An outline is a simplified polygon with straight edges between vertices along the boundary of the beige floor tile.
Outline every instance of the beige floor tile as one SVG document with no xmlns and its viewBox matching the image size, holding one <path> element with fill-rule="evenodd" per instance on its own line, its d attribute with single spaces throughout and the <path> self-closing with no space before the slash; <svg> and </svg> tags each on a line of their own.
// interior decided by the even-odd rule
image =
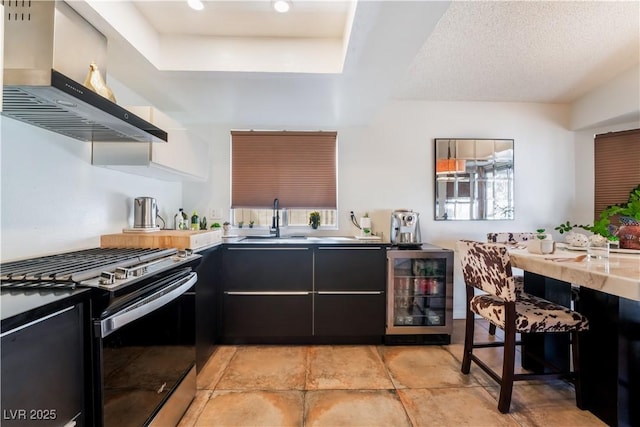
<svg viewBox="0 0 640 427">
<path fill-rule="evenodd" d="M 262 426 L 303 426 L 304 391 L 247 391 L 243 392 L 227 391 L 214 391 L 194 425 L 207 427 L 226 426 L 249 426 L 253 427 Z"/>
<path fill-rule="evenodd" d="M 307 375 L 306 390 L 331 389 L 393 389 L 393 385 L 378 353 L 374 346 L 338 346 L 330 345 L 310 347 L 308 355 L 308 362 L 309 366 Z"/>
<path fill-rule="evenodd" d="M 197 419 L 200 415 L 205 406 L 209 400 L 211 395 L 214 392 L 211 390 L 198 390 L 194 398 L 185 414 L 183 416 L 177 427 L 189 427 L 194 426 Z"/>
<path fill-rule="evenodd" d="M 537 426 L 547 426 L 553 420 L 553 426 L 601 426 L 606 425 L 589 412 L 580 410 L 576 405 L 574 388 L 572 384 L 561 380 L 556 380 L 531 384 L 527 382 L 514 382 L 510 412 L 522 425 Z M 497 403 L 499 391 L 498 386 L 487 389 Z M 556 414 L 553 418 L 546 413 Z"/>
<path fill-rule="evenodd" d="M 542 410 L 531 410 L 527 409 L 517 412 L 513 412 L 513 418 L 523 427 L 545 427 L 549 426 L 558 427 L 597 427 L 608 426 L 588 411 L 583 411 L 574 406 L 573 407 L 565 406 L 557 406 L 555 407 L 549 407 Z"/>
<path fill-rule="evenodd" d="M 229 363 L 224 373 L 216 385 L 216 390 L 304 390 L 305 384 L 307 357 L 307 347 L 301 346 L 245 346 L 238 348 L 234 356 Z"/>
<path fill-rule="evenodd" d="M 548 407 L 552 407 L 561 406 L 570 408 L 576 406 L 574 387 L 570 383 L 560 380 L 553 380 L 535 383 L 531 383 L 523 381 L 515 382 L 512 393 L 511 411 L 518 412 L 528 409 L 544 409 Z M 499 391 L 499 387 L 488 388 L 489 393 L 497 400 Z"/>
<path fill-rule="evenodd" d="M 318 391 L 308 391 L 305 400 L 305 427 L 363 426 L 370 427 L 378 426 L 409 427 L 411 423 L 396 393 L 391 390 L 322 390 Z"/>
<path fill-rule="evenodd" d="M 471 387 L 459 388 L 419 389 L 410 389 L 398 390 L 398 394 L 414 426 L 515 426 L 519 425 L 510 415 L 501 414 L 497 409 L 496 401 L 481 387 Z"/>
<path fill-rule="evenodd" d="M 198 373 L 197 378 L 197 383 L 198 389 L 214 389 L 222 375 L 228 364 L 237 351 L 237 347 L 233 346 L 219 346 L 210 357 L 201 372 Z"/>
<path fill-rule="evenodd" d="M 606 425 L 588 412 L 576 408 L 573 385 L 563 381 L 549 381 L 515 382 L 510 414 L 500 414 L 497 409 L 498 385 L 473 363 L 471 374 L 466 376 L 460 372 L 462 345 L 457 325 L 462 321 L 455 320 L 453 344 L 444 346 L 221 346 L 198 376 L 199 391 L 179 427 L 232 425 L 239 426 L 281 426 L 286 425 L 307 426 L 439 426 L 554 426 L 588 427 Z M 477 321 L 476 336 L 488 338 L 488 326 Z M 488 349 L 495 352 L 490 358 L 493 367 L 501 367 L 501 351 Z"/>
<path fill-rule="evenodd" d="M 461 387 L 479 385 L 475 377 L 470 375 L 463 375 L 460 370 L 460 363 L 447 351 L 439 346 L 388 346 L 379 348 L 385 364 L 390 373 L 395 388 L 425 388 L 448 387 Z"/>
</svg>

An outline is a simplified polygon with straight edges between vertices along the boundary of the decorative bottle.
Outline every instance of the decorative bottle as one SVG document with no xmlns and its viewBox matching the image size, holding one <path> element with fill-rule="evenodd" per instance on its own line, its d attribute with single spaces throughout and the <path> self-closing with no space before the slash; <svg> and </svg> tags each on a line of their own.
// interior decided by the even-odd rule
<svg viewBox="0 0 640 427">
<path fill-rule="evenodd" d="M 177 218 L 178 222 L 178 229 L 182 230 L 186 230 L 189 228 L 188 225 L 188 217 L 186 213 L 184 212 L 183 208 L 179 208 L 179 217 Z"/>
<path fill-rule="evenodd" d="M 191 217 L 191 230 L 198 231 L 200 227 L 199 220 L 199 218 L 196 211 L 193 211 L 193 213 Z"/>
</svg>

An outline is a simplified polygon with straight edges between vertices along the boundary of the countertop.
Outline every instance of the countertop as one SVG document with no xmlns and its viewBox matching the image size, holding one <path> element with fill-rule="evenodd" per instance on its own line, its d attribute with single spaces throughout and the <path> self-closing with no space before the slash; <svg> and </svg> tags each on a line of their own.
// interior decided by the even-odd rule
<svg viewBox="0 0 640 427">
<path fill-rule="evenodd" d="M 509 253 L 513 267 L 603 292 L 609 294 L 633 300 L 640 301 L 640 254 L 628 254 L 612 253 L 607 261 L 601 260 L 591 260 L 573 261 L 577 256 L 587 254 L 563 249 L 556 250 L 554 254 L 546 255 L 533 254 L 524 249 L 510 249 Z M 561 259 L 556 261 L 552 259 Z"/>
<path fill-rule="evenodd" d="M 88 300 L 92 290 L 87 288 L 78 288 L 71 290 L 47 290 L 43 289 L 31 290 L 2 290 L 0 294 L 0 303 L 1 327 L 2 333 L 27 323 L 41 318 L 55 312 L 80 302 Z"/>
<path fill-rule="evenodd" d="M 290 245 L 292 244 L 297 245 L 362 245 L 389 246 L 390 242 L 385 242 L 381 239 L 359 239 L 355 237 L 345 236 L 324 236 L 320 237 L 296 236 L 291 236 L 271 237 L 264 235 L 253 235 L 249 236 L 222 236 L 223 244 L 240 244 L 244 245 L 251 244 L 267 244 L 271 245 L 275 244 Z"/>
</svg>

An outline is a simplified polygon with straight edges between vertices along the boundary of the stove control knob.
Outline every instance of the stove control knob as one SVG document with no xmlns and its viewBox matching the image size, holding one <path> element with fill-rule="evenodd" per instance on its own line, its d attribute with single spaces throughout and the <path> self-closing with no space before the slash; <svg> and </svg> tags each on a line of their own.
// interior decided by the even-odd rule
<svg viewBox="0 0 640 427">
<path fill-rule="evenodd" d="M 114 284 L 116 275 L 115 274 L 111 272 L 104 271 L 100 273 L 99 282 L 100 284 L 107 285 Z"/>
<path fill-rule="evenodd" d="M 185 248 L 187 249 L 177 251 L 176 256 L 180 258 L 186 258 L 192 255 L 193 255 L 193 250 L 189 248 Z"/>
<path fill-rule="evenodd" d="M 133 276 L 138 277 L 143 275 L 147 272 L 147 268 L 146 266 L 144 267 L 140 267 L 132 270 Z"/>
<path fill-rule="evenodd" d="M 132 276 L 132 272 L 130 269 L 122 267 L 118 267 L 115 271 L 115 275 L 116 279 L 126 279 Z"/>
</svg>

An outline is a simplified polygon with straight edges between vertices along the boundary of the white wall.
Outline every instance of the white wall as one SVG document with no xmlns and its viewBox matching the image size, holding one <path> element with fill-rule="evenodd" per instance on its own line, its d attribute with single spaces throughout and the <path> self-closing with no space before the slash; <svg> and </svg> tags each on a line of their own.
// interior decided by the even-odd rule
<svg viewBox="0 0 640 427">
<path fill-rule="evenodd" d="M 99 238 L 101 234 L 115 233 L 133 225 L 133 198 L 140 196 L 152 196 L 158 200 L 161 216 L 167 220 L 182 204 L 182 185 L 140 177 L 91 165 L 91 144 L 49 132 L 5 117 L 1 117 L 1 232 L 0 236 L 1 246 L 0 258 L 3 262 L 20 258 L 99 246 Z"/>
<path fill-rule="evenodd" d="M 602 127 L 632 121 L 637 125 L 640 120 L 640 63 L 633 67 L 621 73 L 614 78 L 586 94 L 572 104 L 571 124 L 570 129 L 575 130 L 584 130 L 596 127 Z"/>
<path fill-rule="evenodd" d="M 487 232 L 504 230 L 531 231 L 541 227 L 551 230 L 572 212 L 575 182 L 573 133 L 567 130 L 569 113 L 568 106 L 543 104 L 397 101 L 387 104 L 368 127 L 338 129 L 339 230 L 332 234 L 353 235 L 357 231 L 347 218 L 350 211 L 371 213 L 375 231 L 382 231 L 387 239 L 391 211 L 398 208 L 410 208 L 419 211 L 423 240 L 448 248 L 454 248 L 456 240 L 462 238 L 485 240 Z M 515 141 L 516 219 L 512 221 L 434 221 L 434 137 L 483 138 L 509 138 Z M 184 204 L 205 212 L 214 207 L 229 210 L 229 129 L 217 129 L 212 134 L 213 152 L 212 177 L 208 183 L 186 185 L 184 192 Z M 455 317 L 464 317 L 464 295 L 460 272 L 455 271 Z"/>
</svg>

